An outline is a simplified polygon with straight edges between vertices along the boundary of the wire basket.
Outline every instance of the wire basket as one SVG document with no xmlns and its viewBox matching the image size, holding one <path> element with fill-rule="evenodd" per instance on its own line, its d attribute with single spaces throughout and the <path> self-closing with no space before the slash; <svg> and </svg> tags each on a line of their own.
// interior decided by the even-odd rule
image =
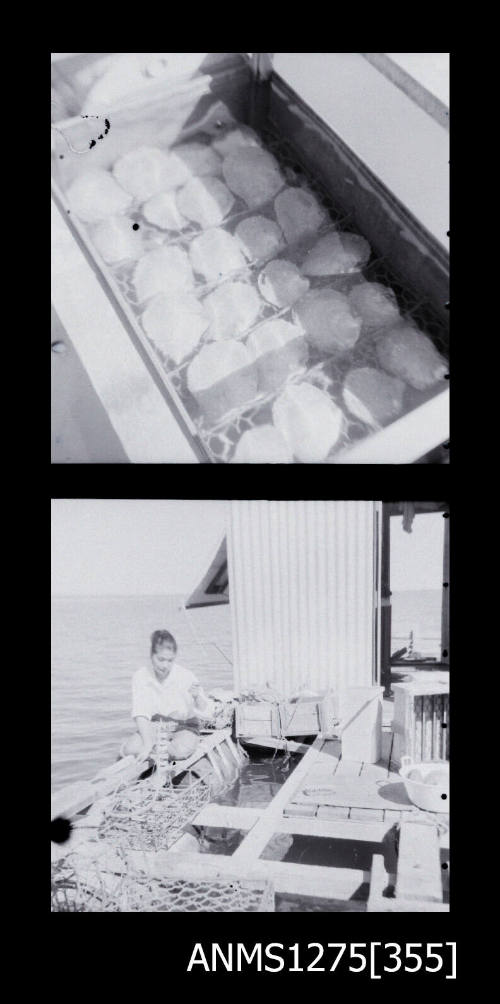
<svg viewBox="0 0 500 1004">
<path fill-rule="evenodd" d="M 51 912 L 121 912 L 126 904 L 126 889 L 130 880 L 126 862 L 120 852 L 116 854 L 102 854 L 102 848 L 93 848 L 93 856 L 88 857 L 76 851 L 60 859 L 52 864 L 51 883 Z"/>
<path fill-rule="evenodd" d="M 51 895 L 51 912 L 274 912 L 274 888 L 267 880 L 215 880 L 177 877 L 157 878 L 134 866 L 123 850 L 102 855 L 96 846 L 96 856 L 90 858 L 74 853 L 57 862 L 52 868 Z"/>
<path fill-rule="evenodd" d="M 161 787 L 153 781 L 149 784 L 141 782 L 118 793 L 115 801 L 109 808 L 98 829 L 98 838 L 110 842 L 113 846 L 148 851 L 167 850 L 183 833 L 186 826 L 193 820 L 200 808 L 210 801 L 210 786 L 201 778 L 194 781 L 186 787 L 168 785 Z"/>
<path fill-rule="evenodd" d="M 274 890 L 272 884 L 266 881 L 234 880 L 212 880 L 173 878 L 155 879 L 145 875 L 134 881 L 129 890 L 129 911 L 137 912 L 274 912 Z"/>
</svg>

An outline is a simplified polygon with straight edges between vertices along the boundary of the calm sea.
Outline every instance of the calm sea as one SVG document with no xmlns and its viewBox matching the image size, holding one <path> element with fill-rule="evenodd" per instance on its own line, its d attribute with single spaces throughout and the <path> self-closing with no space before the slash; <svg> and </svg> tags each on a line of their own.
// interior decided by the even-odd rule
<svg viewBox="0 0 500 1004">
<path fill-rule="evenodd" d="M 120 743 L 133 729 L 130 713 L 130 686 L 132 674 L 148 659 L 150 634 L 157 628 L 166 627 L 177 637 L 180 663 L 196 672 L 204 688 L 222 687 L 232 689 L 232 656 L 229 605 L 183 611 L 180 596 L 161 596 L 53 597 L 52 604 L 52 785 L 53 791 L 73 781 L 88 779 L 115 760 Z M 402 647 L 412 628 L 415 634 L 414 647 L 429 654 L 439 654 L 440 592 L 436 590 L 393 594 L 393 637 L 396 647 Z"/>
</svg>

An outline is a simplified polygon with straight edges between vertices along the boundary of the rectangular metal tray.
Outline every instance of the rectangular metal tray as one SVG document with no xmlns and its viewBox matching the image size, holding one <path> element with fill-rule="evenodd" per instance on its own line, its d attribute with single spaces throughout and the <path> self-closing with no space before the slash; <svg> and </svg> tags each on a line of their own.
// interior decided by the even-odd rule
<svg viewBox="0 0 500 1004">
<path fill-rule="evenodd" d="M 308 187 L 328 209 L 334 226 L 364 235 L 372 247 L 372 255 L 363 276 L 386 284 L 394 290 L 402 313 L 412 318 L 430 336 L 441 353 L 448 356 L 447 301 L 448 264 L 445 252 L 340 139 L 275 73 L 261 105 L 267 112 L 258 124 L 261 140 L 279 161 L 288 184 Z M 130 282 L 131 266 L 108 267 L 92 245 L 86 227 L 71 214 L 65 193 L 70 181 L 89 163 L 86 155 L 73 153 L 69 147 L 82 150 L 89 138 L 89 124 L 79 115 L 56 124 L 56 141 L 53 153 L 53 195 L 68 224 L 114 304 L 124 326 L 147 365 L 201 462 L 228 462 L 242 433 L 267 417 L 276 394 L 261 395 L 209 428 L 186 386 L 185 375 L 190 356 L 177 367 L 157 351 L 144 332 Z M 233 124 L 247 123 L 254 107 L 251 65 L 245 54 L 209 54 L 214 57 L 211 73 L 181 80 L 129 100 L 108 113 L 113 123 L 108 136 L 92 150 L 92 166 L 109 168 L 118 156 L 143 143 L 156 144 L 160 122 L 163 142 L 167 148 L 186 139 L 206 141 Z M 414 429 L 429 422 L 429 415 L 442 414 L 446 390 L 431 388 L 430 392 L 409 394 L 407 413 L 390 426 L 375 433 L 355 419 L 347 421 L 343 435 L 327 462 L 391 462 L 391 438 L 404 440 L 407 423 Z M 347 363 L 331 366 L 331 360 L 312 354 L 306 372 L 298 372 L 292 379 L 305 379 L 337 395 Z M 256 212 L 270 216 L 271 205 L 250 211 L 238 199 L 223 227 L 231 232 L 239 220 Z M 186 248 L 201 228 L 191 225 L 163 240 Z M 264 302 L 255 324 L 274 316 L 290 319 L 289 308 L 279 310 Z M 243 273 L 229 276 L 255 284 L 262 263 L 251 263 Z M 330 278 L 327 285 L 346 290 L 359 275 Z M 285 251 L 287 259 L 299 261 L 304 252 L 303 244 Z M 134 210 L 146 237 L 156 230 Z M 198 281 L 195 294 L 202 297 L 214 286 Z M 432 429 L 435 447 L 440 442 L 439 433 Z M 370 353 L 363 352 L 362 359 L 370 365 Z"/>
</svg>

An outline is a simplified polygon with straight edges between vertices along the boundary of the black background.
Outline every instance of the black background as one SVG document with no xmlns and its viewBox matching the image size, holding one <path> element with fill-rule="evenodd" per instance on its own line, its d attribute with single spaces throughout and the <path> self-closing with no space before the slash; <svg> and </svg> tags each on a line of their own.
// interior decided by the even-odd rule
<svg viewBox="0 0 500 1004">
<path fill-rule="evenodd" d="M 481 432 L 474 434 L 474 406 L 465 395 L 480 377 L 460 351 L 460 343 L 469 347 L 477 332 L 466 319 L 467 282 L 461 281 L 459 249 L 468 217 L 477 215 L 471 206 L 457 209 L 452 236 L 452 331 L 452 432 L 450 465 L 370 466 L 291 465 L 284 467 L 209 465 L 50 465 L 50 438 L 39 425 L 41 466 L 29 471 L 30 511 L 34 513 L 30 536 L 41 556 L 40 542 L 47 541 L 47 561 L 40 559 L 40 596 L 51 597 L 44 571 L 50 564 L 50 498 L 362 498 L 423 500 L 448 499 L 451 516 L 450 613 L 450 663 L 454 724 L 452 736 L 451 903 L 450 914 L 214 914 L 136 915 L 128 921 L 65 920 L 52 914 L 51 928 L 42 923 L 50 939 L 45 957 L 53 993 L 66 996 L 82 993 L 159 995 L 209 993 L 222 974 L 235 981 L 229 989 L 238 995 L 255 990 L 255 974 L 248 971 L 207 973 L 197 966 L 190 975 L 185 972 L 195 943 L 201 942 L 207 951 L 215 940 L 224 948 L 229 943 L 244 942 L 248 951 L 256 942 L 306 945 L 311 942 L 458 942 L 457 973 L 459 986 L 466 976 L 475 978 L 475 992 L 484 995 L 486 971 L 495 959 L 496 945 L 485 937 L 485 893 L 491 896 L 495 915 L 495 860 L 490 851 L 491 814 L 496 802 L 496 789 L 486 812 L 476 812 L 479 780 L 489 766 L 482 743 L 488 732 L 496 733 L 496 713 L 485 697 L 485 684 L 494 672 L 496 623 L 484 620 L 484 581 L 473 559 L 481 555 L 479 536 L 483 524 L 491 547 L 492 506 L 478 489 L 494 457 L 485 464 L 481 457 Z M 42 765 L 34 776 L 32 747 L 22 742 L 27 759 L 25 778 L 29 781 L 29 809 L 22 799 L 14 835 L 26 838 L 29 892 L 24 909 L 27 940 L 35 931 L 33 920 L 48 913 L 48 863 L 43 826 L 35 825 L 46 817 L 45 799 L 50 783 L 49 766 L 44 790 Z M 439 994 L 458 985 L 437 975 L 397 973 L 369 984 L 369 991 L 386 990 L 395 982 L 399 988 L 434 986 Z M 452 96 L 458 107 L 473 74 L 468 49 L 464 57 L 452 52 Z M 320 992 L 332 992 L 344 984 L 352 992 L 369 982 L 366 973 L 345 975 L 346 972 L 324 973 Z M 302 977 L 291 986 L 301 994 L 314 994 L 319 973 L 287 973 L 283 971 L 269 975 Z M 452 155 L 460 160 L 466 143 L 453 122 Z M 207 48 L 210 32 L 195 42 L 189 25 L 189 48 Z M 458 167 L 452 171 L 452 209 L 456 198 Z M 50 693 L 42 688 L 41 701 L 50 713 Z M 14 791 L 23 793 L 20 773 L 14 781 Z M 259 12 L 252 8 L 245 20 L 256 22 Z M 312 13 L 311 25 L 318 28 L 317 12 Z M 284 992 L 277 981 L 267 989 Z M 266 29 L 272 12 L 264 11 Z M 463 278 L 470 278 L 471 260 Z M 481 199 L 474 172 L 476 197 Z M 211 48 L 220 50 L 222 38 Z M 222 26 L 222 8 L 216 12 Z"/>
</svg>

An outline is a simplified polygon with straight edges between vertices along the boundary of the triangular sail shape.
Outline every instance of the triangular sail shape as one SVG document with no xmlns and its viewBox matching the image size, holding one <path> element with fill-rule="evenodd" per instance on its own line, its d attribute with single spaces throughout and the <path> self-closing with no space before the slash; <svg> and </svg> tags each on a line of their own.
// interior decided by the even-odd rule
<svg viewBox="0 0 500 1004">
<path fill-rule="evenodd" d="M 207 571 L 200 583 L 185 602 L 186 609 L 212 605 L 229 604 L 228 566 L 227 559 L 226 539 L 224 538 L 219 546 L 218 550 Z"/>
</svg>

